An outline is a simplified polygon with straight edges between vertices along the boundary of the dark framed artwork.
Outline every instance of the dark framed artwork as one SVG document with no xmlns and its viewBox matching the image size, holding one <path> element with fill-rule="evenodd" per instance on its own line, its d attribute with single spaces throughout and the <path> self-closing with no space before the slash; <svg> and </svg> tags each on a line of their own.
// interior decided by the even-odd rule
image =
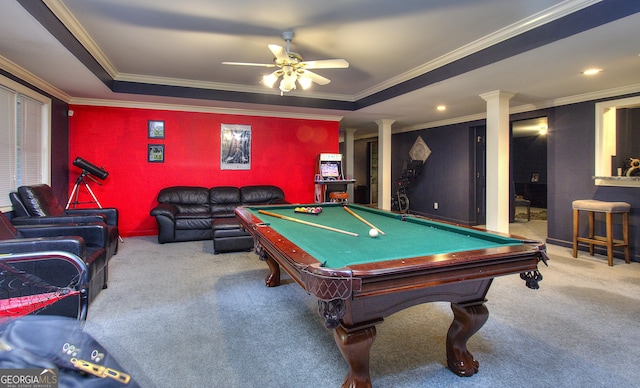
<svg viewBox="0 0 640 388">
<path fill-rule="evenodd" d="M 540 174 L 538 173 L 532 173 L 531 176 L 531 180 L 530 178 L 531 183 L 538 183 L 540 178 Z"/>
<path fill-rule="evenodd" d="M 239 125 L 221 124 L 221 137 L 220 164 L 222 170 L 250 170 L 251 162 L 251 125 Z"/>
<path fill-rule="evenodd" d="M 154 162 L 163 163 L 165 158 L 165 148 L 164 144 L 149 144 L 148 147 L 148 162 Z"/>
<path fill-rule="evenodd" d="M 165 137 L 165 123 L 164 121 L 154 120 L 149 120 L 148 123 L 148 138 L 153 139 L 164 139 Z"/>
</svg>

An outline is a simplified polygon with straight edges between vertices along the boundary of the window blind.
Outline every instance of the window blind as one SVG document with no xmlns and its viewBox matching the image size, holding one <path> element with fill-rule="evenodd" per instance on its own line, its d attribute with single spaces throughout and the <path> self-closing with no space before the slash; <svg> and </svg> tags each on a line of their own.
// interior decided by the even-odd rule
<svg viewBox="0 0 640 388">
<path fill-rule="evenodd" d="M 43 104 L 28 97 L 24 96 L 20 96 L 20 118 L 18 128 L 19 132 L 18 151 L 19 149 L 18 166 L 19 170 L 17 186 L 38 184 L 43 182 L 42 171 L 42 156 L 48 153 L 43 143 L 42 128 L 42 114 Z"/>
<path fill-rule="evenodd" d="M 20 86 L 13 82 L 9 82 L 8 87 L 0 85 L 0 208 L 7 209 L 11 206 L 9 198 L 9 193 L 16 190 L 18 186 L 44 183 L 48 183 L 48 175 L 49 167 L 48 134 L 49 124 L 44 122 L 49 116 L 45 110 L 49 105 L 39 101 L 33 91 L 27 90 L 23 93 Z M 17 85 L 17 91 L 12 88 L 13 84 Z"/>
<path fill-rule="evenodd" d="M 17 93 L 0 85 L 0 206 L 10 206 L 9 196 L 9 192 L 15 189 L 16 185 L 16 161 L 17 157 L 16 152 L 16 122 L 15 118 L 17 99 Z"/>
</svg>

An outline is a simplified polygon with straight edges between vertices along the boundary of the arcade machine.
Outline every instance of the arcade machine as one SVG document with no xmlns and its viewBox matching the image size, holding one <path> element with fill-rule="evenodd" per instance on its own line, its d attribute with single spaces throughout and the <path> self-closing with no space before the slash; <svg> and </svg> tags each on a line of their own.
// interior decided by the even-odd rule
<svg viewBox="0 0 640 388">
<path fill-rule="evenodd" d="M 348 179 L 343 176 L 342 154 L 336 154 L 322 153 L 318 155 L 316 164 L 315 185 L 315 190 L 314 199 L 315 203 L 329 202 L 335 199 L 337 200 L 346 201 L 347 197 L 346 193 L 347 185 L 355 183 L 355 179 Z"/>
</svg>

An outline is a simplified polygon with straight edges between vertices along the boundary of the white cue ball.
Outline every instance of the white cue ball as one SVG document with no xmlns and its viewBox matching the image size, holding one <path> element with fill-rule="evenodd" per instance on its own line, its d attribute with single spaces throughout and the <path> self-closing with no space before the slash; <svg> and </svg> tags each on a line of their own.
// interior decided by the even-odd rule
<svg viewBox="0 0 640 388">
<path fill-rule="evenodd" d="M 375 229 L 370 229 L 369 234 L 370 237 L 374 238 L 378 236 L 378 231 Z"/>
</svg>

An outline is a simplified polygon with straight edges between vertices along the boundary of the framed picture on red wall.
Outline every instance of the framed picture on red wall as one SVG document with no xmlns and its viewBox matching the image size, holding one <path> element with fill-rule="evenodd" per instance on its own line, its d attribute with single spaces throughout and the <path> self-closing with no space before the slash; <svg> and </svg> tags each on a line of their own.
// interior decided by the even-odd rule
<svg viewBox="0 0 640 388">
<path fill-rule="evenodd" d="M 164 162 L 165 154 L 165 148 L 163 144 L 149 144 L 148 147 L 148 162 L 155 162 L 162 163 Z"/>
<path fill-rule="evenodd" d="M 148 138 L 153 139 L 164 139 L 165 137 L 165 125 L 164 121 L 154 120 L 149 120 L 148 123 Z"/>
<path fill-rule="evenodd" d="M 251 125 L 221 124 L 221 137 L 220 164 L 222 170 L 250 170 L 251 162 Z"/>
</svg>

